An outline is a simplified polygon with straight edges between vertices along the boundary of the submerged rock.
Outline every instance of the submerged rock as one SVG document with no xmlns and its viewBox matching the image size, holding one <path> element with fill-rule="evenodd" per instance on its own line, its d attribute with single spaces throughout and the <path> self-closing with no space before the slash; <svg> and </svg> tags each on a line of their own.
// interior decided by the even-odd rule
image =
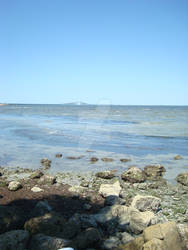
<svg viewBox="0 0 188 250">
<path fill-rule="evenodd" d="M 11 181 L 8 186 L 8 189 L 11 191 L 17 191 L 17 190 L 22 188 L 22 184 L 20 182 L 16 181 Z"/>
<path fill-rule="evenodd" d="M 113 162 L 115 160 L 112 158 L 104 157 L 100 159 L 103 161 L 106 162 Z"/>
<path fill-rule="evenodd" d="M 145 173 L 140 169 L 136 167 L 133 166 L 131 167 L 126 171 L 122 173 L 121 178 L 125 181 L 127 181 L 133 183 L 137 183 L 144 182 L 146 179 Z"/>
<path fill-rule="evenodd" d="M 29 233 L 27 231 L 23 230 L 13 230 L 0 235 L 0 249 L 3 250 L 13 250 L 17 249 L 21 250 L 25 250 L 27 246 L 27 244 L 29 240 Z"/>
<path fill-rule="evenodd" d="M 174 158 L 174 160 L 179 160 L 184 158 L 180 155 L 176 155 Z"/>
<path fill-rule="evenodd" d="M 156 180 L 162 177 L 166 171 L 164 167 L 162 165 L 158 164 L 156 165 L 149 165 L 144 168 L 144 171 L 147 179 L 154 180 Z"/>
<path fill-rule="evenodd" d="M 72 160 L 76 160 L 80 159 L 84 157 L 83 155 L 79 156 L 70 156 L 66 157 L 67 159 Z"/>
<path fill-rule="evenodd" d="M 56 158 L 62 158 L 62 154 L 58 153 L 57 155 L 56 153 Z"/>
<path fill-rule="evenodd" d="M 96 157 L 91 157 L 90 160 L 91 163 L 97 162 L 99 159 Z"/>
<path fill-rule="evenodd" d="M 131 159 L 125 158 L 121 158 L 120 161 L 123 162 L 127 162 L 131 161 Z"/>
<path fill-rule="evenodd" d="M 116 170 L 109 170 L 111 171 L 107 170 L 102 172 L 98 172 L 94 175 L 97 177 L 105 179 L 111 179 L 115 177 L 115 174 Z"/>
<path fill-rule="evenodd" d="M 99 192 L 103 197 L 112 196 L 112 195 L 115 196 L 119 196 L 121 189 L 121 187 L 119 181 L 117 181 L 113 184 L 101 184 L 99 191 Z"/>
<path fill-rule="evenodd" d="M 188 172 L 184 173 L 181 173 L 176 177 L 176 181 L 182 184 L 183 185 L 188 186 Z"/>
<path fill-rule="evenodd" d="M 48 158 L 43 158 L 43 160 L 42 158 L 40 162 L 41 164 L 45 169 L 49 169 L 51 166 L 51 160 L 47 159 Z"/>
</svg>

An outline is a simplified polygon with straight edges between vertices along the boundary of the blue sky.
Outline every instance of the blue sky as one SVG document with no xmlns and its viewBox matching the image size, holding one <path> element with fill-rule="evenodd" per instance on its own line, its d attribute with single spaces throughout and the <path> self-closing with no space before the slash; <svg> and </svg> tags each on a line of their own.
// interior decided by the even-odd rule
<svg viewBox="0 0 188 250">
<path fill-rule="evenodd" d="M 19 0 L 0 1 L 0 102 L 15 103 L 62 103 L 76 101 L 82 101 L 90 103 L 101 103 L 135 105 L 188 105 L 188 0 L 182 0 L 128 0 L 35 0 L 29 1 Z"/>
</svg>

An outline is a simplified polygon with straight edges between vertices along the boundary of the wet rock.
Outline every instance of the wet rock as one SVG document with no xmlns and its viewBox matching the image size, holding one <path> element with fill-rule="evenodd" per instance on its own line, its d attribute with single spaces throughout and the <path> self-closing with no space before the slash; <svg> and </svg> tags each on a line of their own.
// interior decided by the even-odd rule
<svg viewBox="0 0 188 250">
<path fill-rule="evenodd" d="M 45 191 L 37 186 L 34 186 L 31 190 L 31 191 L 36 193 L 38 192 L 42 192 Z"/>
<path fill-rule="evenodd" d="M 112 158 L 104 157 L 100 159 L 103 161 L 106 162 L 113 162 L 115 160 Z"/>
<path fill-rule="evenodd" d="M 62 158 L 62 154 L 58 153 L 57 155 L 56 153 L 56 158 Z"/>
<path fill-rule="evenodd" d="M 113 249 L 117 248 L 120 244 L 121 243 L 118 237 L 112 236 L 111 237 L 105 240 L 102 245 L 102 249 L 110 250 Z"/>
<path fill-rule="evenodd" d="M 153 212 L 149 211 L 141 212 L 134 210 L 132 210 L 130 216 L 130 223 L 129 227 L 132 233 L 133 232 L 135 234 L 140 234 L 144 229 L 150 225 L 151 225 L 152 220 L 156 219 L 155 218 L 155 216 Z"/>
<path fill-rule="evenodd" d="M 89 228 L 87 229 L 81 233 L 74 239 L 73 244 L 74 245 L 79 249 L 87 249 L 89 247 L 95 247 L 93 248 L 100 246 L 101 238 L 101 236 L 99 232 L 96 228 Z"/>
<path fill-rule="evenodd" d="M 122 199 L 115 195 L 109 195 L 111 196 L 107 196 L 104 203 L 105 206 L 120 205 L 125 205 L 125 200 Z"/>
<path fill-rule="evenodd" d="M 164 167 L 162 165 L 158 164 L 156 165 L 149 165 L 144 168 L 144 171 L 146 175 L 146 178 L 151 180 L 155 180 L 159 179 L 163 176 L 166 171 Z"/>
<path fill-rule="evenodd" d="M 49 205 L 47 200 L 43 201 L 41 201 L 37 202 L 37 203 L 32 212 L 32 217 L 42 216 L 51 211 L 52 211 L 52 207 Z"/>
<path fill-rule="evenodd" d="M 184 158 L 180 155 L 176 155 L 174 158 L 174 160 L 179 160 Z"/>
<path fill-rule="evenodd" d="M 8 189 L 11 191 L 17 191 L 17 190 L 22 188 L 22 184 L 20 182 L 16 181 L 11 181 L 8 186 Z"/>
<path fill-rule="evenodd" d="M 17 207 L 10 206 L 12 207 L 6 206 L 0 206 L 0 233 L 3 233 L 10 230 L 21 229 L 23 226 L 27 216 L 24 214 L 23 210 Z"/>
<path fill-rule="evenodd" d="M 132 160 L 127 158 L 123 158 L 121 159 L 120 160 L 120 161 L 125 163 L 130 161 Z"/>
<path fill-rule="evenodd" d="M 188 172 L 184 173 L 181 173 L 176 177 L 176 181 L 182 184 L 183 185 L 188 186 Z"/>
<path fill-rule="evenodd" d="M 144 230 L 143 234 L 145 242 L 148 242 L 154 239 L 162 240 L 164 248 L 161 249 L 181 250 L 182 250 L 182 244 L 181 240 L 176 223 L 172 221 L 173 222 L 168 222 L 161 224 L 154 225 L 149 227 Z M 151 248 L 143 248 L 146 249 L 153 249 Z"/>
<path fill-rule="evenodd" d="M 68 240 L 60 238 L 47 236 L 42 234 L 37 234 L 33 236 L 32 237 L 29 247 L 30 250 L 57 250 L 61 248 L 70 246 L 71 242 Z"/>
<path fill-rule="evenodd" d="M 100 194 L 104 197 L 111 196 L 111 195 L 115 196 L 119 196 L 121 189 L 121 187 L 119 181 L 117 181 L 113 184 L 101 184 L 99 191 Z"/>
<path fill-rule="evenodd" d="M 27 231 L 23 230 L 13 230 L 0 235 L 0 249 L 3 250 L 13 250 L 17 249 L 21 250 L 25 250 L 28 242 L 29 240 L 29 233 Z"/>
<path fill-rule="evenodd" d="M 135 238 L 134 240 L 129 242 L 129 243 L 121 245 L 121 246 L 116 249 L 117 250 L 139 250 L 143 249 L 144 240 L 142 236 Z"/>
<path fill-rule="evenodd" d="M 51 160 L 47 159 L 48 158 L 43 158 L 43 160 L 42 158 L 40 162 L 41 164 L 44 168 L 45 169 L 49 169 L 51 166 Z"/>
<path fill-rule="evenodd" d="M 40 185 L 41 184 L 45 184 L 52 185 L 56 182 L 56 177 L 48 174 L 43 175 L 39 180 Z"/>
<path fill-rule="evenodd" d="M 39 170 L 38 170 L 34 172 L 28 177 L 31 179 L 39 179 L 42 175 L 43 177 L 43 172 L 42 172 Z"/>
<path fill-rule="evenodd" d="M 132 202 L 131 205 L 132 207 L 137 209 L 142 212 L 149 210 L 156 212 L 159 210 L 161 204 L 161 200 L 159 198 L 152 196 L 144 196 L 138 195 L 134 197 Z"/>
<path fill-rule="evenodd" d="M 65 223 L 65 219 L 60 215 L 56 213 L 52 212 L 50 213 L 48 213 L 42 216 L 32 218 L 25 222 L 24 229 L 28 231 L 32 234 L 36 234 L 41 233 L 50 236 L 58 236 L 62 231 L 62 229 Z"/>
<path fill-rule="evenodd" d="M 133 166 L 131 167 L 126 171 L 122 173 L 121 178 L 125 181 L 127 181 L 131 183 L 137 183 L 144 182 L 146 179 L 144 172 L 140 169 L 136 167 Z"/>
<path fill-rule="evenodd" d="M 66 157 L 67 159 L 72 160 L 76 160 L 80 159 L 84 157 L 83 155 L 79 156 L 70 156 Z"/>
<path fill-rule="evenodd" d="M 109 170 L 111 171 L 107 170 L 102 172 L 98 172 L 94 175 L 97 177 L 105 179 L 111 179 L 115 177 L 115 174 L 116 170 Z"/>
<path fill-rule="evenodd" d="M 91 157 L 90 160 L 91 163 L 97 162 L 99 159 L 96 157 Z"/>
</svg>

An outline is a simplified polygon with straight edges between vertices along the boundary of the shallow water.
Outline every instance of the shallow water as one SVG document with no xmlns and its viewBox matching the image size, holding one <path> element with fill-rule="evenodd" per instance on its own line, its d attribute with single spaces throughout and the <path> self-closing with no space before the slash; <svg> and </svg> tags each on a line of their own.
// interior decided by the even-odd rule
<svg viewBox="0 0 188 250">
<path fill-rule="evenodd" d="M 148 164 L 161 163 L 167 169 L 166 178 L 173 179 L 178 173 L 187 171 L 188 167 L 188 107 L 158 106 L 101 106 L 89 105 L 79 106 L 57 105 L 20 105 L 14 104 L 0 107 L 0 165 L 5 166 L 15 166 L 37 168 L 40 166 L 40 159 L 46 157 L 52 160 L 52 171 L 96 171 L 104 169 L 117 169 L 121 171 L 128 168 L 128 166 L 133 164 L 143 167 Z M 92 165 L 89 160 L 93 155 L 99 158 L 107 156 L 114 158 L 114 162 L 110 163 L 106 163 L 99 161 Z M 76 160 L 69 160 L 65 158 L 68 156 L 78 156 L 83 154 L 83 158 Z M 121 158 L 131 158 L 131 162 L 122 163 L 118 160 Z M 182 155 L 184 159 L 176 161 L 172 158 L 178 154 Z M 59 159 L 55 158 L 55 153 L 62 153 L 64 157 Z M 86 152 L 90 150 L 95 152 Z"/>
</svg>

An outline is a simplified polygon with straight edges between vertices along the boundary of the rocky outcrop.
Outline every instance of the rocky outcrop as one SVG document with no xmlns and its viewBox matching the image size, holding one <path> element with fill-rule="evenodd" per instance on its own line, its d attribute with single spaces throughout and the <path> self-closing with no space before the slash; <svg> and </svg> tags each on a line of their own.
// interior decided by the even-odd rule
<svg viewBox="0 0 188 250">
<path fill-rule="evenodd" d="M 3 250 L 13 250 L 17 249 L 21 250 L 25 250 L 28 242 L 29 240 L 29 233 L 27 231 L 23 230 L 13 230 L 0 235 L 0 249 Z"/>
<path fill-rule="evenodd" d="M 152 180 L 157 180 L 161 178 L 162 176 L 163 178 L 163 176 L 166 171 L 164 167 L 162 165 L 158 164 L 156 165 L 149 165 L 144 168 L 144 171 L 147 179 Z"/>
<path fill-rule="evenodd" d="M 112 195 L 115 196 L 119 196 L 121 189 L 121 187 L 119 181 L 117 181 L 113 184 L 101 184 L 99 191 L 99 192 L 103 197 L 112 196 Z"/>
<path fill-rule="evenodd" d="M 181 183 L 183 185 L 188 186 L 188 172 L 184 173 L 182 173 L 177 176 L 176 178 L 177 182 Z"/>
<path fill-rule="evenodd" d="M 140 183 L 145 181 L 146 179 L 145 173 L 140 169 L 136 167 L 133 166 L 131 167 L 126 171 L 122 173 L 121 178 L 125 181 L 132 183 Z"/>
</svg>

